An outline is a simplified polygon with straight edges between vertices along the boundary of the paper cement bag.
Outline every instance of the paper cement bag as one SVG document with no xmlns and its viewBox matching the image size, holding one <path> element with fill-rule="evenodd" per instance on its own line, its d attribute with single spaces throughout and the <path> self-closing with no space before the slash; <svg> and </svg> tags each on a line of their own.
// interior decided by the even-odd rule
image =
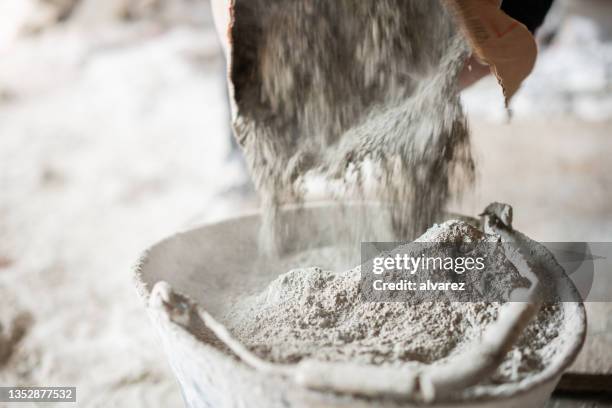
<svg viewBox="0 0 612 408">
<path fill-rule="evenodd" d="M 520 86 L 523 81 L 532 71 L 537 55 L 537 46 L 534 38 L 526 26 L 509 16 L 500 9 L 500 2 L 496 0 L 446 0 L 446 4 L 453 11 L 469 41 L 476 56 L 490 66 L 492 72 L 496 77 L 502 88 L 507 105 Z"/>
</svg>

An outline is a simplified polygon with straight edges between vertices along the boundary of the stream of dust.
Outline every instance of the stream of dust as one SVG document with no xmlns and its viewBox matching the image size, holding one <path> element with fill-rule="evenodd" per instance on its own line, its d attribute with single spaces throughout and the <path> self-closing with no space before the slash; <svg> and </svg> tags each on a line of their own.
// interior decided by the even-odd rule
<svg viewBox="0 0 612 408">
<path fill-rule="evenodd" d="M 243 148 L 264 208 L 263 242 L 267 249 L 275 249 L 283 239 L 278 213 L 280 206 L 290 203 L 302 203 L 311 179 L 323 179 L 325 194 L 342 202 L 371 199 L 387 204 L 395 239 L 410 240 L 424 232 L 441 213 L 449 199 L 472 181 L 474 172 L 466 120 L 460 104 L 456 82 L 468 52 L 468 47 L 442 3 L 437 0 L 318 1 L 312 0 L 243 0 L 235 3 L 231 78 L 236 105 L 235 132 Z"/>
<path fill-rule="evenodd" d="M 323 181 L 325 193 L 343 204 L 356 200 L 381 202 L 388 213 L 393 240 L 411 241 L 425 232 L 442 214 L 448 201 L 473 181 L 474 173 L 467 122 L 458 97 L 457 78 L 470 51 L 441 0 L 318 1 L 314 0 L 244 0 L 235 2 L 231 78 L 234 88 L 236 136 L 244 151 L 264 208 L 262 241 L 267 251 L 281 252 L 285 238 L 279 210 L 285 204 L 303 203 L 314 180 Z M 453 303 L 449 302 L 363 302 L 360 291 L 360 268 L 338 273 L 318 267 L 298 268 L 278 277 L 261 293 L 243 299 L 223 318 L 234 335 L 252 351 L 268 361 L 291 364 L 308 358 L 336 362 L 346 361 L 378 365 L 435 364 L 467 350 L 497 316 L 500 304 L 480 302 Z M 489 382 L 515 382 L 546 367 L 562 312 L 558 306 L 544 307 Z M 325 263 L 325 257 L 338 257 L 337 247 L 309 253 L 315 266 Z M 353 227 L 354 235 L 343 238 L 354 244 L 363 240 L 363 229 Z M 513 276 L 502 263 L 494 270 L 500 280 Z M 379 222 L 356 217 L 349 222 L 362 224 Z"/>
</svg>

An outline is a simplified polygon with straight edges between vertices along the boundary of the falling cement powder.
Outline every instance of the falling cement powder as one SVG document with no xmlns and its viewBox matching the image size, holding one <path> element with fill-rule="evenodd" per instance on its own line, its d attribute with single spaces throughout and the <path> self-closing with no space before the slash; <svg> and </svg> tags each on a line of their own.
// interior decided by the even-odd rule
<svg viewBox="0 0 612 408">
<path fill-rule="evenodd" d="M 283 204 L 302 203 L 312 180 L 323 180 L 327 194 L 343 202 L 374 199 L 388 208 L 394 240 L 412 240 L 424 232 L 442 213 L 448 200 L 473 180 L 474 167 L 470 151 L 468 129 L 458 95 L 457 78 L 470 51 L 441 0 L 388 0 L 366 1 L 342 0 L 235 0 L 233 11 L 231 65 L 234 105 L 234 128 L 261 196 L 264 212 L 263 244 L 274 250 L 286 241 L 279 210 Z M 498 316 L 499 303 L 451 303 L 447 302 L 389 303 L 362 302 L 359 269 L 341 272 L 312 267 L 296 269 L 275 279 L 263 293 L 241 299 L 223 319 L 235 337 L 261 358 L 278 363 L 294 363 L 308 358 L 336 362 L 347 361 L 375 365 L 438 364 L 466 350 Z M 544 307 L 488 382 L 514 382 L 542 369 L 551 357 L 552 344 L 563 311 L 557 306 Z M 313 266 L 338 256 L 337 247 L 309 252 Z M 520 274 L 501 263 L 495 271 L 500 279 L 515 279 L 520 287 Z M 361 242 L 363 235 L 355 234 L 346 240 L 350 243 Z M 471 232 L 458 229 L 461 240 Z M 357 224 L 365 222 L 358 216 L 350 222 Z M 432 233 L 446 233 L 445 227 Z M 295 268 L 296 258 L 288 261 Z"/>
<path fill-rule="evenodd" d="M 342 0 L 236 0 L 233 13 L 231 81 L 234 89 L 235 129 L 238 140 L 243 148 L 264 208 L 264 239 L 273 248 L 284 239 L 277 209 L 284 204 L 302 202 L 309 178 L 323 179 L 329 195 L 342 202 L 373 197 L 389 206 L 395 239 L 412 239 L 422 233 L 440 214 L 449 198 L 474 177 L 466 121 L 459 101 L 456 80 L 468 52 L 468 46 L 457 32 L 452 18 L 440 0 L 388 0 L 366 1 Z"/>
<path fill-rule="evenodd" d="M 307 358 L 331 362 L 346 362 L 394 366 L 426 364 L 440 364 L 474 345 L 488 325 L 497 319 L 500 304 L 480 302 L 446 302 L 442 298 L 427 302 L 367 302 L 361 297 L 360 268 L 342 272 L 334 272 L 316 267 L 293 269 L 277 278 L 263 292 L 241 300 L 224 319 L 234 335 L 253 352 L 262 358 L 279 363 L 295 363 Z M 485 381 L 491 384 L 515 382 L 541 371 L 553 357 L 563 311 L 557 303 L 542 308 L 494 374 Z M 491 238 L 462 222 L 453 221 L 431 228 L 425 235 L 449 242 L 458 240 Z M 500 280 L 510 278 L 515 287 L 523 287 L 522 277 L 512 265 L 499 261 L 490 268 Z M 334 261 L 334 247 L 310 251 L 310 256 L 318 262 Z M 294 257 L 289 263 L 296 262 Z"/>
</svg>

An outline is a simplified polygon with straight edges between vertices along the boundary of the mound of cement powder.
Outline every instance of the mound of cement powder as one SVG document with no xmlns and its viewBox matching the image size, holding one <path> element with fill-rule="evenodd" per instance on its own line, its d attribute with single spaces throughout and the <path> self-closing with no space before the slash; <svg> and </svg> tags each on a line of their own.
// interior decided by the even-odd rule
<svg viewBox="0 0 612 408">
<path fill-rule="evenodd" d="M 244 299 L 234 307 L 225 320 L 232 333 L 260 358 L 279 363 L 295 363 L 306 358 L 327 361 L 399 366 L 406 364 L 439 364 L 473 345 L 488 325 L 497 318 L 500 303 L 468 302 L 446 302 L 442 301 L 407 303 L 401 302 L 365 302 L 360 295 L 360 268 L 342 272 L 327 271 L 315 266 L 293 270 L 277 278 L 261 293 Z M 562 317 L 562 309 L 554 304 L 542 308 L 535 320 L 526 329 L 521 338 L 494 375 L 488 381 L 494 383 L 505 383 L 519 381 L 542 370 L 553 356 L 554 344 Z M 474 229 L 461 222 L 453 221 L 430 229 L 426 235 L 452 241 L 467 231 L 473 233 Z M 510 275 L 519 283 L 521 277 L 501 262 L 494 271 L 500 280 Z M 321 259 L 334 253 L 327 250 L 316 250 L 311 253 L 312 259 Z M 479 238 L 474 235 L 467 239 L 489 239 L 481 234 Z"/>
</svg>

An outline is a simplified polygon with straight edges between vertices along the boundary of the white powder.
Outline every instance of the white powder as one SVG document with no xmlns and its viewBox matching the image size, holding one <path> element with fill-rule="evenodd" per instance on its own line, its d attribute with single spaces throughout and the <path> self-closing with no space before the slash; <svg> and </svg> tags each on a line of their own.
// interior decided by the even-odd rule
<svg viewBox="0 0 612 408">
<path fill-rule="evenodd" d="M 347 362 L 394 366 L 426 364 L 438 364 L 470 347 L 496 317 L 501 304 L 478 302 L 448 302 L 438 301 L 407 303 L 398 302 L 376 303 L 362 300 L 360 289 L 360 268 L 342 272 L 335 272 L 316 267 L 306 267 L 293 270 L 277 278 L 261 293 L 244 299 L 224 318 L 233 334 L 259 357 L 278 363 L 295 363 L 307 358 L 333 362 Z M 558 336 L 557 328 L 562 318 L 562 310 L 557 304 L 543 307 L 494 375 L 488 380 L 494 383 L 514 382 L 541 371 L 552 356 L 550 343 Z M 453 221 L 430 229 L 424 237 L 452 240 L 491 239 L 464 223 Z M 308 257 L 326 263 L 334 253 L 333 248 L 324 248 L 286 260 L 290 264 L 298 261 L 302 266 Z M 512 268 L 500 263 L 494 272 L 499 280 L 511 277 L 518 287 L 522 284 L 520 275 Z"/>
<path fill-rule="evenodd" d="M 234 127 L 262 200 L 264 225 L 263 242 L 267 249 L 282 247 L 284 230 L 278 214 L 279 206 L 301 202 L 309 176 L 324 179 L 327 194 L 341 202 L 368 199 L 367 191 L 389 207 L 393 232 L 398 239 L 413 239 L 424 232 L 441 213 L 448 199 L 473 178 L 474 167 L 470 153 L 468 126 L 460 103 L 456 82 L 468 53 L 467 44 L 455 28 L 454 21 L 440 0 L 313 1 L 307 0 L 241 0 L 235 2 L 233 13 L 231 81 L 234 89 L 235 113 Z"/>
</svg>

